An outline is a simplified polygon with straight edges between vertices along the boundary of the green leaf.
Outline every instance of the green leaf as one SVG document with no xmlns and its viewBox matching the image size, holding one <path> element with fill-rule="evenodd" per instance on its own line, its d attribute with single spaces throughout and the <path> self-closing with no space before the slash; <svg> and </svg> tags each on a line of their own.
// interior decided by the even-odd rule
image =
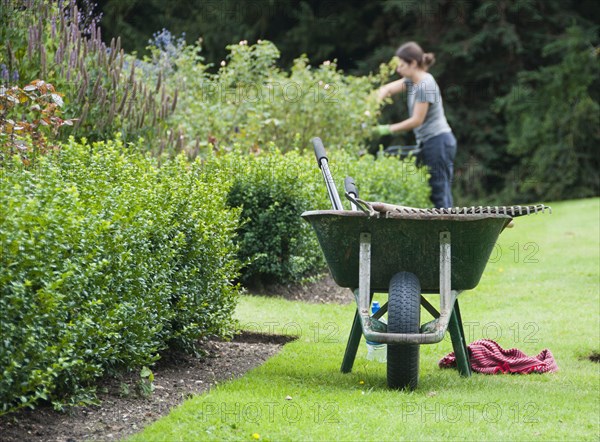
<svg viewBox="0 0 600 442">
<path fill-rule="evenodd" d="M 141 369 L 140 376 L 143 378 L 148 378 L 151 376 L 153 378 L 153 374 L 151 370 L 147 367 L 145 366 Z M 154 379 L 149 379 L 152 381 Z"/>
</svg>

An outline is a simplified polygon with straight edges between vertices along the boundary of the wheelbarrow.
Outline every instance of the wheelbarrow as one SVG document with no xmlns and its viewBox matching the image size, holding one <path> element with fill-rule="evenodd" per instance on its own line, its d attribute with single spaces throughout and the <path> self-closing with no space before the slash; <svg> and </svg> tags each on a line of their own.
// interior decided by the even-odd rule
<svg viewBox="0 0 600 442">
<path fill-rule="evenodd" d="M 389 146 L 379 153 L 379 155 L 388 156 L 397 156 L 401 159 L 405 159 L 411 156 L 416 156 L 420 153 L 422 149 L 420 145 L 393 145 Z"/>
<path fill-rule="evenodd" d="M 350 288 L 355 295 L 357 307 L 341 367 L 343 373 L 351 372 L 362 334 L 368 341 L 387 344 L 387 385 L 394 389 L 415 389 L 418 383 L 419 371 L 419 345 L 439 343 L 449 331 L 457 362 L 458 371 L 463 376 L 471 376 L 471 371 L 458 300 L 459 293 L 477 286 L 499 235 L 511 222 L 514 216 L 542 211 L 549 208 L 545 206 L 481 207 L 442 209 L 421 209 L 360 201 L 353 178 L 345 178 L 346 196 L 351 201 L 353 210 L 344 210 L 329 169 L 324 147 L 319 138 L 313 138 L 313 143 L 318 164 L 323 174 L 332 205 L 332 210 L 307 211 L 301 215 L 314 229 L 333 278 L 339 286 Z M 373 317 L 368 313 L 374 292 L 388 294 L 388 301 Z M 425 299 L 424 294 L 440 294 L 439 311 Z M 421 305 L 433 316 L 433 320 L 421 326 Z M 387 310 L 388 325 L 379 320 Z"/>
</svg>

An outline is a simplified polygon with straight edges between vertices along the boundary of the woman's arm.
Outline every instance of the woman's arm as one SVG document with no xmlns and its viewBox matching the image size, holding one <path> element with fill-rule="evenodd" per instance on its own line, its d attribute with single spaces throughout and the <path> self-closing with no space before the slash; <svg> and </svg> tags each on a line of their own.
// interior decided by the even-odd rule
<svg viewBox="0 0 600 442">
<path fill-rule="evenodd" d="M 392 133 L 402 131 L 407 131 L 413 129 L 422 125 L 425 119 L 428 110 L 429 104 L 428 102 L 415 102 L 413 110 L 413 115 L 409 118 L 401 122 L 390 125 L 390 129 Z"/>
<path fill-rule="evenodd" d="M 402 78 L 401 79 L 391 82 L 381 87 L 378 91 L 378 97 L 380 101 L 392 95 L 402 92 L 406 89 L 405 80 L 406 79 Z"/>
</svg>

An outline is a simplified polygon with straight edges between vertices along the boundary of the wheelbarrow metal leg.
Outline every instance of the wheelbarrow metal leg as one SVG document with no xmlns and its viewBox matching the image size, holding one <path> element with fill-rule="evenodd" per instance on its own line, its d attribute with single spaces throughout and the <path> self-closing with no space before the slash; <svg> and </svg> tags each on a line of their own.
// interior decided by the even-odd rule
<svg viewBox="0 0 600 442">
<path fill-rule="evenodd" d="M 458 370 L 461 376 L 469 377 L 471 374 L 471 370 L 468 352 L 459 307 L 458 300 L 456 300 L 454 306 L 451 316 L 448 329 L 450 334 L 456 359 Z"/>
<path fill-rule="evenodd" d="M 353 366 L 361 339 L 363 333 L 362 331 L 362 327 L 358 313 L 356 309 L 346 348 L 341 367 L 341 373 L 351 373 Z M 370 298 L 372 299 L 373 294 L 371 292 Z"/>
<path fill-rule="evenodd" d="M 440 317 L 440 313 L 431 305 L 423 295 L 421 295 L 420 300 L 421 305 L 436 319 Z"/>
<path fill-rule="evenodd" d="M 344 356 L 341 367 L 341 373 L 350 373 L 352 369 L 355 359 L 362 335 L 362 328 L 358 314 L 358 311 L 356 311 L 354 317 Z"/>
</svg>

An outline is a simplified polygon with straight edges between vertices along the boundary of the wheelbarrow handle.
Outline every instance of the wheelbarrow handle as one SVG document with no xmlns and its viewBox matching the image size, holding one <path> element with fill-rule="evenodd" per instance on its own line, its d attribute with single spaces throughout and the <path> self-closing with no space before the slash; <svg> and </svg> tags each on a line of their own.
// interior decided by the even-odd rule
<svg viewBox="0 0 600 442">
<path fill-rule="evenodd" d="M 322 159 L 328 160 L 327 159 L 327 158 L 324 146 L 322 141 L 319 137 L 315 137 L 311 139 L 311 141 L 313 145 L 315 154 L 319 168 L 321 168 L 321 164 Z"/>
</svg>

